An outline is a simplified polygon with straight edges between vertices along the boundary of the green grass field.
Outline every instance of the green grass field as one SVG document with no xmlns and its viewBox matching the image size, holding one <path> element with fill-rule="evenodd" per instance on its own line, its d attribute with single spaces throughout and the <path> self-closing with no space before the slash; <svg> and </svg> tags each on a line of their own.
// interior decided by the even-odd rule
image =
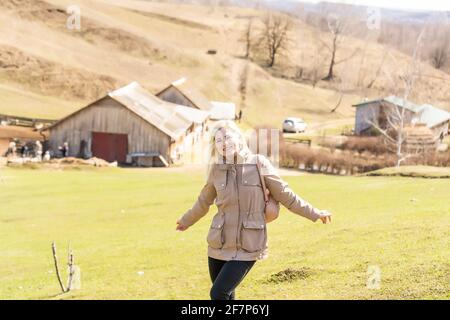
<svg viewBox="0 0 450 320">
<path fill-rule="evenodd" d="M 363 174 L 369 176 L 401 176 L 410 177 L 433 178 L 450 178 L 450 167 L 439 167 L 419 165 L 417 166 L 410 166 L 390 167 L 381 169 Z"/>
<path fill-rule="evenodd" d="M 59 171 L 0 169 L 0 299 L 209 299 L 210 282 L 207 267 L 206 234 L 214 209 L 185 233 L 175 232 L 175 220 L 192 205 L 203 183 L 202 172 L 184 173 L 180 170 L 148 169 L 112 169 Z M 319 175 L 285 177 L 294 190 L 318 207 L 333 211 L 334 219 L 331 225 L 314 224 L 283 209 L 281 218 L 269 225 L 269 259 L 258 262 L 237 290 L 237 299 L 446 299 L 450 298 L 450 251 L 449 246 L 450 180 L 395 177 L 340 177 Z M 52 240 L 57 241 L 61 265 L 65 260 L 67 243 L 71 240 L 76 260 L 82 271 L 82 289 L 60 296 L 51 253 Z M 381 271 L 381 289 L 366 288 L 368 266 L 378 266 Z M 277 273 L 290 268 L 299 271 L 300 278 L 289 281 L 268 281 Z"/>
</svg>

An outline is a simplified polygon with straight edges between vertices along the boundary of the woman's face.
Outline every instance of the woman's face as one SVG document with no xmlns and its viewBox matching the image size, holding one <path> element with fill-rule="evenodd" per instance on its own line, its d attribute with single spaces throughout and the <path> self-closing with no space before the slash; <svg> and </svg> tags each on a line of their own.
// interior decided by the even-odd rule
<svg viewBox="0 0 450 320">
<path fill-rule="evenodd" d="M 222 128 L 222 129 L 218 130 L 215 136 L 215 147 L 218 153 L 222 156 L 228 157 L 232 157 L 239 149 L 239 136 L 235 133 Z"/>
</svg>

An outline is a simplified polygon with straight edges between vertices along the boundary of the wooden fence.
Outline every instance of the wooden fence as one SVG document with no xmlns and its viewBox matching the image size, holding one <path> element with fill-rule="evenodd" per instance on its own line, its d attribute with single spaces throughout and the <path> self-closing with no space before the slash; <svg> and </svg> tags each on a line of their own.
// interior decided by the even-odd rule
<svg viewBox="0 0 450 320">
<path fill-rule="evenodd" d="M 0 122 L 4 122 L 9 125 L 21 126 L 28 127 L 36 127 L 36 125 L 41 124 L 45 126 L 48 126 L 56 122 L 58 120 L 43 119 L 35 118 L 31 118 L 16 116 L 0 114 Z"/>
</svg>

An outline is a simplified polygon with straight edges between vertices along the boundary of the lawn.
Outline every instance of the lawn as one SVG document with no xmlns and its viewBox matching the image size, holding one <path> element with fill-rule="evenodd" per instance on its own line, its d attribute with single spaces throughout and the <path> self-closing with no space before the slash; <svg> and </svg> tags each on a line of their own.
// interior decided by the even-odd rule
<svg viewBox="0 0 450 320">
<path fill-rule="evenodd" d="M 450 178 L 450 167 L 439 167 L 419 165 L 417 166 L 410 166 L 390 167 L 377 170 L 366 173 L 365 175 L 372 176 L 405 176 L 410 177 L 433 178 Z"/>
<path fill-rule="evenodd" d="M 172 169 L 126 169 L 109 168 L 94 170 L 48 171 L 40 170 L 0 169 L 0 299 L 208 299 L 210 284 L 207 268 L 206 233 L 214 210 L 183 234 L 175 231 L 175 221 L 195 200 L 203 182 L 203 173 L 194 170 L 188 174 Z M 314 224 L 283 209 L 280 218 L 269 225 L 269 259 L 258 262 L 237 290 L 237 299 L 417 299 L 450 299 L 450 248 L 449 244 L 450 180 L 397 177 L 341 177 L 321 175 L 304 175 L 285 177 L 295 191 L 317 206 L 334 212 L 334 219 L 331 225 Z M 51 253 L 52 240 L 57 242 L 61 264 L 65 262 L 67 244 L 70 240 L 82 273 L 82 289 L 60 296 Z M 370 289 L 366 286 L 369 268 L 379 268 L 381 275 L 381 289 Z M 299 277 L 292 279 L 272 275 L 288 270 Z"/>
</svg>

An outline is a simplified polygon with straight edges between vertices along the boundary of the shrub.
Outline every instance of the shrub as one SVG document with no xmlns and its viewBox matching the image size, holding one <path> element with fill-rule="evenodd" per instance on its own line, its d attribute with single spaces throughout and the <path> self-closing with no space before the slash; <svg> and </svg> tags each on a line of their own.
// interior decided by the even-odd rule
<svg viewBox="0 0 450 320">
<path fill-rule="evenodd" d="M 384 141 L 382 137 L 350 137 L 342 144 L 341 148 L 344 150 L 357 151 L 355 152 L 361 153 L 367 151 L 374 154 L 378 155 L 389 152 L 387 145 Z"/>
</svg>

